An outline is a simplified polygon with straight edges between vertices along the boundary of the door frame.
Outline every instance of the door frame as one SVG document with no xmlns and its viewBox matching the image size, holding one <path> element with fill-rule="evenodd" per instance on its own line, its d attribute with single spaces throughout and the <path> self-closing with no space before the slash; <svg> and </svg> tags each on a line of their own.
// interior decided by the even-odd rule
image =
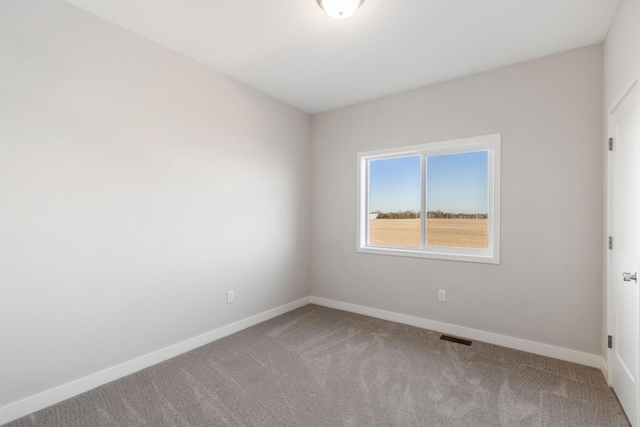
<svg viewBox="0 0 640 427">
<path fill-rule="evenodd" d="M 612 157 L 608 148 L 608 139 L 615 137 L 615 127 L 613 117 L 613 113 L 623 100 L 636 85 L 640 85 L 640 68 L 638 68 L 627 81 L 618 94 L 610 104 L 607 110 L 606 125 L 607 124 L 605 150 L 606 150 L 605 177 L 606 203 L 604 245 L 606 253 L 606 267 L 604 272 L 606 287 L 605 291 L 606 293 L 606 324 L 604 329 L 607 335 L 613 335 L 613 317 L 614 313 L 613 298 L 613 284 L 611 280 L 612 268 L 612 254 L 608 247 L 608 237 L 612 235 L 612 203 L 614 190 L 612 187 L 613 182 Z M 605 352 L 604 363 L 602 370 L 609 386 L 613 386 L 612 353 L 612 349 L 607 348 L 607 340 L 605 335 L 602 342 Z"/>
</svg>

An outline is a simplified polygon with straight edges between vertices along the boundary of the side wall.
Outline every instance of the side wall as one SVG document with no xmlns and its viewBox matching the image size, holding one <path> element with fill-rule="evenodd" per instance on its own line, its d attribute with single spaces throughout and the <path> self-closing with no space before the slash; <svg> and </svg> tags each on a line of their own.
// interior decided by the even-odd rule
<svg viewBox="0 0 640 427">
<path fill-rule="evenodd" d="M 603 90 L 602 45 L 579 49 L 313 116 L 312 125 L 312 232 L 311 277 L 314 296 L 480 330 L 592 354 L 601 355 L 602 305 L 603 141 Z M 356 253 L 356 153 L 364 151 L 494 133 L 502 133 L 501 265 L 491 265 Z M 447 303 L 437 302 L 438 288 L 447 290 Z"/>
<path fill-rule="evenodd" d="M 308 280 L 310 132 L 311 116 L 259 93 L 60 0 L 0 1 L 0 403 L 0 407 L 310 295 Z M 226 291 L 235 290 L 235 303 L 226 304 Z"/>
<path fill-rule="evenodd" d="M 606 107 L 610 104 L 620 92 L 631 76 L 635 72 L 640 68 L 640 24 L 640 2 L 636 0 L 621 0 L 614 20 L 604 43 L 605 95 Z"/>
<path fill-rule="evenodd" d="M 604 119 L 605 127 L 604 132 L 608 135 L 608 110 L 615 98 L 619 96 L 634 73 L 640 71 L 640 25 L 640 1 L 634 0 L 621 0 L 614 20 L 604 43 Z M 604 277 L 605 286 L 603 288 L 603 320 L 605 328 L 609 329 L 608 322 L 608 298 L 606 284 L 608 278 Z M 602 342 L 602 351 L 604 355 L 608 353 L 605 333 Z M 605 183 L 608 178 L 608 171 L 605 175 Z"/>
</svg>

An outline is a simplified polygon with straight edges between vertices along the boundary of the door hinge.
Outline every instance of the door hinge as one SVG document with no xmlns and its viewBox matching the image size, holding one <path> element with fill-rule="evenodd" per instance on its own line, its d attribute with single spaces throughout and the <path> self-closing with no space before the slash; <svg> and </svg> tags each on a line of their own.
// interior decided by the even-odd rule
<svg viewBox="0 0 640 427">
<path fill-rule="evenodd" d="M 613 149 L 613 138 L 609 138 L 608 142 L 609 146 L 609 151 L 612 151 Z"/>
<path fill-rule="evenodd" d="M 608 344 L 607 344 L 609 349 L 612 349 L 613 347 L 613 339 L 611 335 L 608 335 Z"/>
<path fill-rule="evenodd" d="M 613 248 L 613 239 L 610 235 L 608 238 L 608 249 L 612 250 Z"/>
</svg>

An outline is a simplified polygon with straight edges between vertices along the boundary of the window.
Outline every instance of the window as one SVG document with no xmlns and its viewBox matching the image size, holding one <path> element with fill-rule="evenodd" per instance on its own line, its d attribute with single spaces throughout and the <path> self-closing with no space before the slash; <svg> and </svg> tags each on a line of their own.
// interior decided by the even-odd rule
<svg viewBox="0 0 640 427">
<path fill-rule="evenodd" d="M 359 191 L 358 252 L 490 263 L 499 264 L 500 174 L 500 134 L 483 136 L 368 152 L 358 153 L 358 187 Z"/>
</svg>

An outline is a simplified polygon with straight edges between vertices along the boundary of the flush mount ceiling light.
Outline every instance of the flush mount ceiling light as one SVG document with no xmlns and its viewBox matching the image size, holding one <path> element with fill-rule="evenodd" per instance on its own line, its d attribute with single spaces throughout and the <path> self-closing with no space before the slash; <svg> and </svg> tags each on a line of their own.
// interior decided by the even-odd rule
<svg viewBox="0 0 640 427">
<path fill-rule="evenodd" d="M 331 17 L 335 19 L 344 19 L 354 14 L 358 7 L 362 4 L 363 0 L 317 0 L 321 8 Z"/>
</svg>

